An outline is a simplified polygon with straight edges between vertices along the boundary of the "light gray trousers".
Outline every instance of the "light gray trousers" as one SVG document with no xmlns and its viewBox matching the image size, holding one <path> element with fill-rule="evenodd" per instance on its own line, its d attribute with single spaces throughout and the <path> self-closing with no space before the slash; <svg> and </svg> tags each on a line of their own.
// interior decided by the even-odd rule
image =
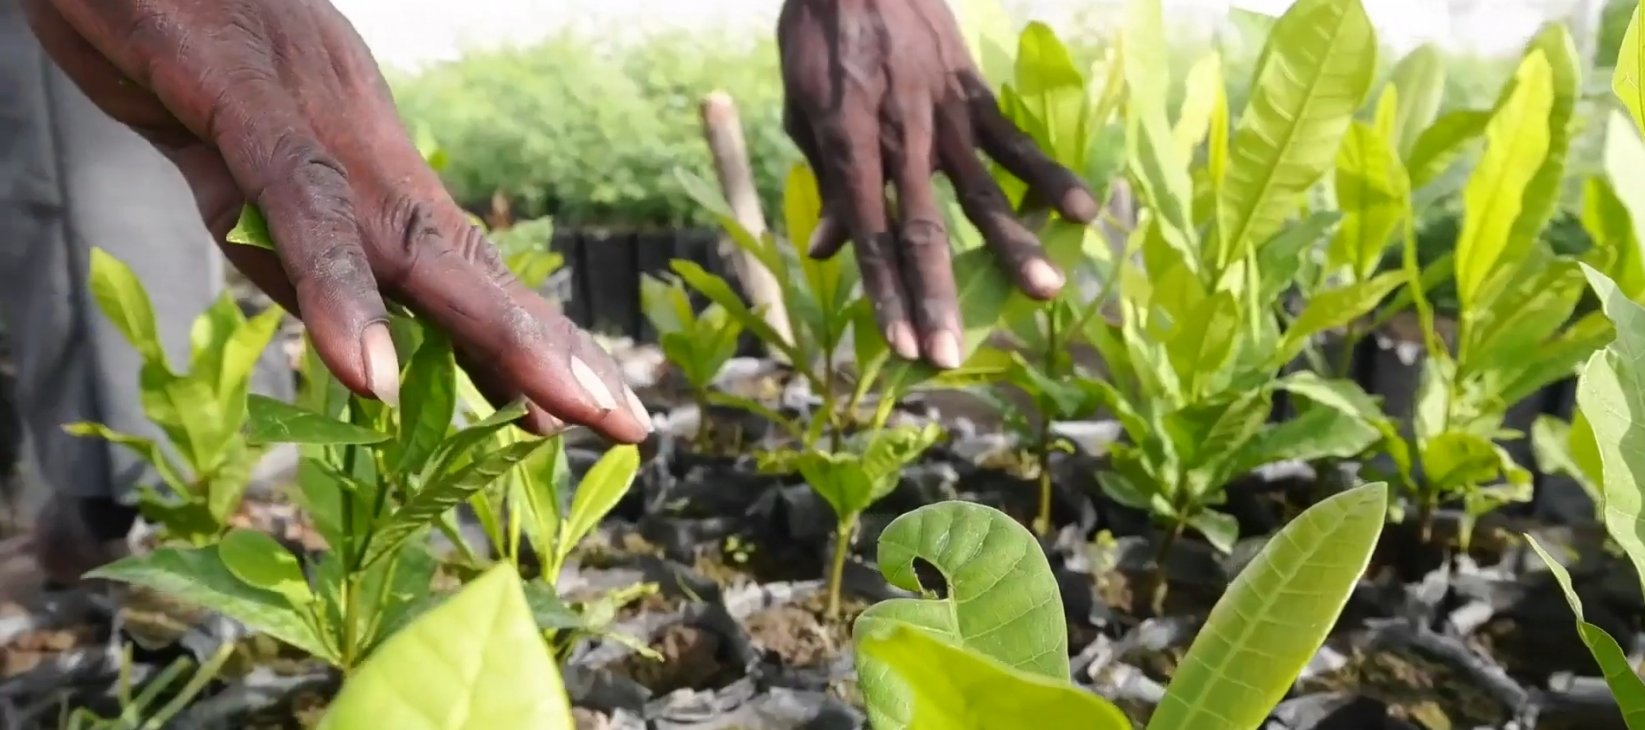
<svg viewBox="0 0 1645 730">
<path fill-rule="evenodd" d="M 101 248 L 132 267 L 149 292 L 170 363 L 176 370 L 188 364 L 190 325 L 224 287 L 224 262 L 199 217 L 192 195 L 177 169 L 141 137 L 104 114 L 48 59 L 30 33 L 17 1 L 0 0 L 0 316 L 17 372 L 16 403 L 33 459 L 26 469 L 53 491 L 79 497 L 126 498 L 133 487 L 153 478 L 143 463 L 122 449 L 96 440 L 69 436 L 60 430 L 63 423 L 90 420 L 130 433 L 161 439 L 140 408 L 138 381 L 140 358 L 94 304 L 88 285 L 90 249 Z M 274 397 L 289 398 L 292 387 L 290 369 L 281 366 L 278 347 L 270 347 L 251 389 Z M 36 489 L 24 496 L 24 506 L 40 503 L 48 489 Z"/>
</svg>

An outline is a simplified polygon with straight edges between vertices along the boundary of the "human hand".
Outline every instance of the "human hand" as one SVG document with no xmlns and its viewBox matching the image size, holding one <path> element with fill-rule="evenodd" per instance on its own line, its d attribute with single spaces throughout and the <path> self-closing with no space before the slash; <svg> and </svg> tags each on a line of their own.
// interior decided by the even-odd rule
<svg viewBox="0 0 1645 730">
<path fill-rule="evenodd" d="M 529 412 L 521 425 L 544 435 L 578 423 L 620 442 L 638 442 L 651 431 L 650 419 L 609 356 L 547 302 L 514 279 L 492 246 L 445 191 L 404 130 L 379 69 L 356 31 L 327 0 L 23 0 L 32 26 L 50 55 L 103 110 L 145 136 L 177 163 L 190 184 L 206 224 L 222 243 L 248 199 L 265 213 L 277 251 L 223 243 L 225 254 L 245 275 L 305 323 L 321 360 L 353 393 L 394 403 L 399 395 L 399 364 L 388 329 L 387 296 L 449 334 L 463 367 L 486 396 L 499 404 L 525 396 Z"/>
<path fill-rule="evenodd" d="M 811 257 L 828 258 L 853 239 L 864 285 L 889 344 L 899 355 L 949 368 L 960 366 L 962 330 L 947 234 L 930 178 L 940 169 L 955 187 L 962 209 L 1026 294 L 1048 300 L 1060 291 L 1065 278 L 1044 255 L 1034 234 L 1022 224 L 976 154 L 977 146 L 1027 185 L 1033 198 L 1049 203 L 1066 218 L 1088 224 L 1098 213 L 1097 200 L 1073 172 L 1049 158 L 999 110 L 997 100 L 978 72 L 945 0 L 787 0 L 778 22 L 788 132 L 817 174 L 825 212 L 807 248 Z M 898 210 L 889 212 L 885 191 L 888 180 L 896 192 Z"/>
</svg>

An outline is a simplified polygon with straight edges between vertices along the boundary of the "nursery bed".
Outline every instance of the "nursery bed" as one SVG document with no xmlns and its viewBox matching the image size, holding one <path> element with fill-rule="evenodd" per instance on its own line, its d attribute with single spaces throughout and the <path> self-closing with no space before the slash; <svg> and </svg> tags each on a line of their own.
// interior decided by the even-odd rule
<svg viewBox="0 0 1645 730">
<path fill-rule="evenodd" d="M 584 640 L 572 651 L 564 676 L 581 728 L 856 728 L 865 725 L 854 677 L 849 621 L 867 605 L 905 593 L 888 585 L 872 565 L 876 536 L 895 515 L 942 499 L 967 499 L 999 508 L 1026 524 L 1035 509 L 1035 485 L 1010 473 L 1011 442 L 958 392 L 906 400 L 897 419 L 940 421 L 951 437 L 903 473 L 898 489 L 866 514 L 845 573 L 846 600 L 839 621 L 825 619 L 823 577 L 832 547 L 834 523 L 828 507 L 802 480 L 758 473 L 750 458 L 693 453 L 688 436 L 697 416 L 690 407 L 670 409 L 656 388 L 647 393 L 663 423 L 632 490 L 568 565 L 558 584 L 568 601 L 647 583 L 655 589 L 619 610 L 613 628 L 632 640 Z M 1410 529 L 1392 524 L 1336 628 L 1266 725 L 1274 730 L 1503 728 L 1604 730 L 1625 727 L 1574 629 L 1568 608 L 1544 565 L 1527 551 L 1517 533 L 1529 531 L 1569 565 L 1590 621 L 1636 645 L 1643 602 L 1627 561 L 1601 549 L 1603 530 L 1590 522 L 1563 524 L 1547 515 L 1581 511 L 1563 503 L 1580 497 L 1561 493 L 1540 499 L 1538 508 L 1500 512 L 1481 523 L 1471 551 L 1450 561 L 1420 548 Z M 1152 610 L 1158 535 L 1143 514 L 1106 500 L 1096 485 L 1105 446 L 1119 431 L 1106 423 L 1060 424 L 1079 449 L 1054 459 L 1054 532 L 1042 540 L 1061 589 L 1074 680 L 1116 702 L 1141 727 L 1210 608 L 1239 569 L 1286 519 L 1345 482 L 1355 465 L 1336 465 L 1322 478 L 1310 464 L 1277 464 L 1234 485 L 1226 509 L 1239 518 L 1244 539 L 1226 557 L 1190 535 L 1171 553 L 1163 614 Z M 90 586 L 0 608 L 0 730 L 58 728 L 64 708 L 84 705 L 110 714 L 124 645 L 131 645 L 133 677 L 151 676 L 179 657 L 206 658 L 226 639 L 243 643 L 216 682 L 177 719 L 175 727 L 297 728 L 312 725 L 339 684 L 332 672 L 264 639 L 247 639 L 233 622 L 126 587 Z M 273 496 L 248 505 L 244 519 L 295 544 L 312 543 L 295 510 Z M 575 475 L 599 457 L 597 440 L 572 437 L 567 445 Z M 743 388 L 759 390 L 772 368 L 745 363 Z M 940 590 L 940 576 L 923 576 L 927 588 Z"/>
</svg>

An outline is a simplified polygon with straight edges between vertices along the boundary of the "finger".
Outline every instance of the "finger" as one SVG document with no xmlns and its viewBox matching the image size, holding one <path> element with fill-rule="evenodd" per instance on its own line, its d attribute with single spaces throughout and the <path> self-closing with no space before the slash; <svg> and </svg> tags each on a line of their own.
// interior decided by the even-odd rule
<svg viewBox="0 0 1645 730">
<path fill-rule="evenodd" d="M 874 305 L 877 320 L 891 349 L 906 360 L 919 358 L 919 347 L 900 277 L 887 212 L 883 164 L 878 116 L 868 104 L 860 102 L 826 116 L 815 127 L 825 178 L 831 182 L 837 205 L 853 243 L 865 293 Z"/>
<path fill-rule="evenodd" d="M 975 153 L 970 117 L 964 105 L 950 102 L 940 109 L 936 121 L 938 136 L 937 150 L 941 168 L 954 186 L 962 210 L 978 229 L 989 247 L 1013 275 L 1019 287 L 1031 296 L 1044 300 L 1054 298 L 1064 283 L 1063 276 L 1045 256 L 1036 238 L 1011 212 L 1009 202 Z"/>
<path fill-rule="evenodd" d="M 410 259 L 394 283 L 397 298 L 444 330 L 473 360 L 488 364 L 502 382 L 562 422 L 590 427 L 601 435 L 625 443 L 639 443 L 651 433 L 651 416 L 624 382 L 614 361 L 547 301 L 521 284 L 504 265 L 494 247 L 448 198 L 441 200 L 438 214 L 421 205 L 394 206 L 405 218 L 392 224 Z"/>
<path fill-rule="evenodd" d="M 1025 133 L 1000 110 L 997 99 L 982 80 L 972 75 L 965 75 L 963 82 L 977 139 L 985 152 L 1007 170 L 1028 185 L 1037 198 L 1048 202 L 1065 217 L 1081 223 L 1089 223 L 1097 217 L 1100 206 L 1089 188 L 1075 173 L 1052 159 Z"/>
<path fill-rule="evenodd" d="M 834 210 L 839 196 L 835 185 L 823 178 L 831 172 L 824 164 L 814 134 L 795 103 L 789 102 L 784 105 L 784 128 L 790 138 L 801 152 L 817 179 L 824 207 L 809 241 L 805 242 L 807 255 L 817 259 L 827 259 L 837 254 L 850 239 L 849 230 Z"/>
<path fill-rule="evenodd" d="M 278 258 L 295 295 L 295 304 L 315 344 L 318 355 L 344 386 L 357 394 L 397 405 L 399 394 L 399 364 L 387 326 L 388 314 L 362 243 L 349 183 L 341 163 L 328 153 L 282 93 L 262 83 L 250 83 L 232 100 L 222 103 L 215 121 L 215 141 L 226 165 L 250 201 L 258 205 L 267 220 Z"/>
<path fill-rule="evenodd" d="M 898 194 L 901 265 L 926 360 L 939 367 L 952 368 L 960 366 L 960 323 L 948 236 L 931 181 L 934 122 L 931 106 L 922 99 L 912 105 L 904 106 L 894 116 L 900 126 L 896 141 L 887 144 L 886 155 Z"/>
<path fill-rule="evenodd" d="M 458 349 L 455 354 L 457 364 L 466 372 L 476 388 L 493 407 L 501 408 L 523 398 L 518 389 L 511 386 L 506 378 L 494 368 Z M 533 402 L 526 401 L 526 415 L 516 425 L 529 432 L 544 437 L 552 437 L 570 428 L 565 422 L 555 417 Z"/>
</svg>

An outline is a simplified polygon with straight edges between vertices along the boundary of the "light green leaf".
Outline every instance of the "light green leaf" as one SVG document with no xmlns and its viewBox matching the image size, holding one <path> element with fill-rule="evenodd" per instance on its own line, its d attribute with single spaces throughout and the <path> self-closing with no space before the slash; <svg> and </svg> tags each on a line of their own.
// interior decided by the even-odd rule
<svg viewBox="0 0 1645 730">
<path fill-rule="evenodd" d="M 1610 183 L 1600 193 L 1590 192 L 1584 197 L 1585 208 L 1584 217 L 1592 236 L 1596 227 L 1609 234 L 1594 235 L 1596 246 L 1603 246 L 1615 252 L 1615 260 L 1611 268 L 1617 282 L 1632 299 L 1645 294 L 1645 257 L 1641 250 L 1642 241 L 1636 221 L 1645 222 L 1645 141 L 1622 113 L 1613 111 L 1609 116 L 1604 138 L 1604 169 Z"/>
<path fill-rule="evenodd" d="M 1589 649 L 1614 697 L 1629 730 L 1645 730 L 1645 683 L 1634 670 L 1627 656 L 1617 641 L 1601 628 L 1586 621 L 1580 599 L 1572 587 L 1570 576 L 1564 567 L 1550 556 L 1533 536 L 1526 534 L 1525 539 L 1547 566 L 1558 582 L 1575 617 L 1578 635 Z"/>
<path fill-rule="evenodd" d="M 1410 187 L 1414 190 L 1422 188 L 1435 180 L 1455 162 L 1469 142 L 1484 133 L 1493 116 L 1490 111 L 1466 109 L 1448 112 L 1442 115 L 1419 136 L 1409 152 L 1404 157 L 1410 180 Z"/>
<path fill-rule="evenodd" d="M 1533 49 L 1519 68 L 1511 95 L 1487 126 L 1485 151 L 1466 188 L 1464 221 L 1456 245 L 1456 284 L 1464 316 L 1482 301 L 1482 287 L 1500 265 L 1508 265 L 1523 257 L 1529 241 L 1510 249 L 1512 227 L 1520 215 L 1528 187 L 1549 153 L 1549 118 L 1553 102 L 1552 69 L 1542 52 Z"/>
<path fill-rule="evenodd" d="M 1530 439 L 1536 465 L 1545 474 L 1563 474 L 1576 482 L 1594 501 L 1597 510 L 1603 508 L 1602 473 L 1598 460 L 1597 446 L 1593 441 L 1592 431 L 1584 421 L 1580 430 L 1574 430 L 1573 425 L 1549 414 L 1538 415 L 1532 426 Z M 1576 456 L 1579 441 L 1590 462 Z"/>
<path fill-rule="evenodd" d="M 1167 117 L 1166 94 L 1169 87 L 1169 68 L 1160 0 L 1127 0 L 1122 63 L 1128 90 L 1126 109 L 1126 137 L 1128 169 L 1138 184 L 1140 198 L 1153 213 L 1156 233 L 1173 249 L 1179 252 L 1190 271 L 1199 271 L 1200 257 L 1190 208 L 1193 190 L 1186 157 L 1175 139 Z"/>
<path fill-rule="evenodd" d="M 1387 486 L 1377 482 L 1332 496 L 1310 507 L 1269 540 L 1224 593 L 1188 651 L 1147 726 L 1149 730 L 1248 730 L 1259 726 L 1294 683 L 1301 669 L 1316 652 L 1336 622 L 1379 538 L 1386 512 Z"/>
<path fill-rule="evenodd" d="M 1320 293 L 1308 301 L 1303 310 L 1284 334 L 1277 362 L 1288 362 L 1296 356 L 1313 336 L 1335 328 L 1345 326 L 1369 313 L 1395 289 L 1405 283 L 1405 271 L 1388 271 L 1370 279 Z"/>
<path fill-rule="evenodd" d="M 943 574 L 948 592 L 944 599 L 894 599 L 871 606 L 855 621 L 853 636 L 872 637 L 899 625 L 928 634 L 939 641 L 981 654 L 1015 670 L 1059 682 L 1070 681 L 1066 634 L 1059 589 L 1043 552 L 1029 531 L 997 510 L 971 503 L 946 502 L 919 508 L 892 521 L 880 536 L 877 564 L 890 583 L 906 590 L 923 591 L 915 570 L 915 559 L 924 559 Z M 880 730 L 914 727 L 916 692 L 896 673 L 869 654 L 858 654 L 857 666 L 870 723 Z"/>
<path fill-rule="evenodd" d="M 488 570 L 448 600 L 424 613 L 399 633 L 390 637 L 350 676 L 319 725 L 319 730 L 352 730 L 371 727 L 440 730 L 495 730 L 501 728 L 540 728 L 544 730 L 571 730 L 575 727 L 558 668 L 538 630 L 513 565 L 505 561 Z"/>
<path fill-rule="evenodd" d="M 1574 41 L 1565 26 L 1559 23 L 1550 23 L 1532 40 L 1529 53 L 1534 55 L 1540 52 L 1550 69 L 1550 88 L 1552 99 L 1548 113 L 1547 150 L 1546 156 L 1527 185 L 1520 213 L 1514 224 L 1506 250 L 1512 252 L 1531 246 L 1552 217 L 1561 196 L 1566 157 L 1571 141 L 1572 121 L 1581 83 L 1581 64 Z"/>
<path fill-rule="evenodd" d="M 568 554 L 616 505 L 631 487 L 640 465 L 637 447 L 630 445 L 619 445 L 608 450 L 586 473 L 578 486 L 562 532 L 559 547 L 562 555 Z"/>
<path fill-rule="evenodd" d="M 1432 43 L 1424 43 L 1400 60 L 1392 73 L 1389 83 L 1398 90 L 1398 104 L 1393 124 L 1392 144 L 1401 159 L 1408 159 L 1421 132 L 1433 124 L 1439 113 L 1445 88 L 1446 66 L 1438 48 Z"/>
<path fill-rule="evenodd" d="M 746 329 L 756 335 L 763 343 L 776 349 L 791 362 L 804 362 L 795 348 L 756 312 L 741 299 L 724 279 L 708 272 L 695 262 L 676 258 L 670 264 L 672 270 L 694 289 L 712 302 L 720 305 L 734 319 Z"/>
<path fill-rule="evenodd" d="M 141 586 L 158 591 L 177 600 L 222 613 L 254 630 L 267 634 L 315 656 L 335 660 L 303 618 L 281 593 L 250 585 L 236 577 L 224 564 L 215 545 L 202 548 L 187 549 L 164 547 L 147 554 L 128 557 L 88 573 L 87 578 L 102 578 Z"/>
<path fill-rule="evenodd" d="M 402 409 L 399 415 L 395 451 L 398 472 L 405 474 L 418 473 L 444 440 L 451 427 L 457 403 L 454 355 L 449 342 L 442 334 L 430 328 L 425 328 L 423 342 L 415 351 L 402 378 Z"/>
<path fill-rule="evenodd" d="M 1613 93 L 1621 102 L 1635 122 L 1636 129 L 1645 130 L 1645 34 L 1640 30 L 1641 8 L 1636 5 L 1625 31 L 1620 47 L 1612 82 Z"/>
<path fill-rule="evenodd" d="M 1211 131 L 1210 127 L 1219 98 L 1225 94 L 1221 55 L 1213 50 L 1201 58 L 1190 68 L 1186 81 L 1186 91 L 1173 134 L 1184 160 L 1192 160 L 1197 147 L 1206 141 Z"/>
<path fill-rule="evenodd" d="M 955 13 L 963 36 L 979 69 L 991 88 L 997 88 L 1011 79 L 1014 65 L 1014 52 L 1017 47 L 1016 24 L 998 0 L 959 0 L 949 4 Z"/>
<path fill-rule="evenodd" d="M 164 362 L 165 356 L 162 350 L 151 302 L 143 285 L 129 266 L 101 249 L 93 247 L 90 256 L 90 283 L 93 297 L 105 315 L 131 345 L 136 349 L 146 362 Z"/>
<path fill-rule="evenodd" d="M 1286 218 L 1295 211 L 1301 195 L 1331 167 L 1342 137 L 1370 89 L 1376 65 L 1376 36 L 1359 0 L 1299 0 L 1278 20 L 1264 50 L 1265 59 L 1251 99 L 1235 133 L 1230 167 L 1216 203 L 1220 269 L 1244 257 L 1244 252 L 1280 230 Z"/>
<path fill-rule="evenodd" d="M 1337 156 L 1335 187 L 1339 206 L 1344 212 L 1343 222 L 1328 249 L 1328 263 L 1334 268 L 1347 268 L 1357 281 L 1370 278 L 1377 268 L 1393 234 L 1403 220 L 1409 197 L 1409 181 L 1396 153 L 1379 133 L 1369 125 L 1356 121 L 1350 127 Z"/>
<path fill-rule="evenodd" d="M 305 606 L 314 598 L 297 557 L 272 537 L 260 531 L 236 528 L 224 535 L 217 546 L 220 559 L 229 572 L 246 584 L 282 595 L 295 607 Z"/>
<path fill-rule="evenodd" d="M 248 204 L 244 205 L 235 227 L 228 233 L 226 240 L 230 243 L 258 247 L 272 251 L 276 250 L 267 222 L 256 205 Z"/>
<path fill-rule="evenodd" d="M 390 439 L 390 435 L 323 416 L 317 413 L 264 396 L 253 394 L 249 397 L 248 439 L 255 443 L 288 443 L 330 445 L 364 445 L 381 443 Z"/>
<path fill-rule="evenodd" d="M 1042 22 L 1035 21 L 1029 23 L 1020 35 L 1015 71 L 1015 92 L 1033 121 L 1025 126 L 1040 147 L 1056 161 L 1072 169 L 1081 169 L 1087 159 L 1086 148 L 1090 135 L 1087 128 L 1090 105 L 1087 99 L 1086 82 L 1066 47 L 1049 26 Z"/>
<path fill-rule="evenodd" d="M 205 374 L 209 382 L 217 382 L 216 374 L 220 371 L 223 351 L 229 338 L 245 323 L 245 318 L 237 303 L 233 293 L 225 289 L 212 303 L 207 310 L 194 320 L 190 332 L 191 351 L 189 368 L 192 373 Z"/>
<path fill-rule="evenodd" d="M 1609 347 L 1592 355 L 1579 380 L 1577 400 L 1592 429 L 1602 465 L 1605 525 L 1609 534 L 1628 554 L 1640 576 L 1645 577 L 1645 489 L 1641 488 L 1641 475 L 1645 475 L 1645 389 L 1645 308 L 1627 298 L 1608 277 L 1584 265 L 1584 270 L 1607 315 L 1616 327 L 1616 339 Z"/>
<path fill-rule="evenodd" d="M 494 434 L 506 428 L 527 413 L 525 401 L 522 397 L 501 408 L 493 411 L 487 416 L 447 437 L 430 457 L 421 473 L 421 481 L 427 483 L 447 475 L 454 469 L 462 465 L 464 459 L 471 450 L 489 441 Z"/>
<path fill-rule="evenodd" d="M 216 391 L 224 401 L 226 407 L 241 413 L 250 380 L 260 360 L 277 333 L 286 312 L 277 306 L 270 306 L 235 329 L 223 344 L 218 367 L 215 371 L 196 372 L 195 376 L 210 379 L 215 376 Z M 238 416 L 231 420 L 238 421 Z"/>
<path fill-rule="evenodd" d="M 1189 526 L 1200 532 L 1213 547 L 1225 554 L 1230 553 L 1239 537 L 1239 525 L 1235 516 L 1207 509 L 1195 513 L 1188 521 Z"/>
<path fill-rule="evenodd" d="M 197 378 L 172 374 L 161 361 L 149 361 L 143 365 L 139 374 L 140 399 L 145 415 L 165 433 L 187 465 L 198 475 L 213 470 L 224 446 L 234 433 L 210 384 Z"/>
<path fill-rule="evenodd" d="M 179 494 L 188 494 L 188 481 L 183 478 L 179 470 L 164 453 L 156 442 L 148 439 L 115 431 L 101 424 L 85 422 L 64 424 L 63 429 L 68 434 L 81 437 L 94 437 L 125 447 L 153 466 L 164 483 Z"/>
<path fill-rule="evenodd" d="M 857 653 L 911 690 L 908 698 L 912 711 L 908 726 L 929 730 L 998 730 L 1004 728 L 1036 728 L 1040 730 L 1130 730 L 1132 724 L 1117 707 L 1089 691 L 1065 681 L 1058 681 L 1015 669 L 981 653 L 949 644 L 917 629 L 901 624 L 888 624 L 856 637 Z"/>
</svg>

